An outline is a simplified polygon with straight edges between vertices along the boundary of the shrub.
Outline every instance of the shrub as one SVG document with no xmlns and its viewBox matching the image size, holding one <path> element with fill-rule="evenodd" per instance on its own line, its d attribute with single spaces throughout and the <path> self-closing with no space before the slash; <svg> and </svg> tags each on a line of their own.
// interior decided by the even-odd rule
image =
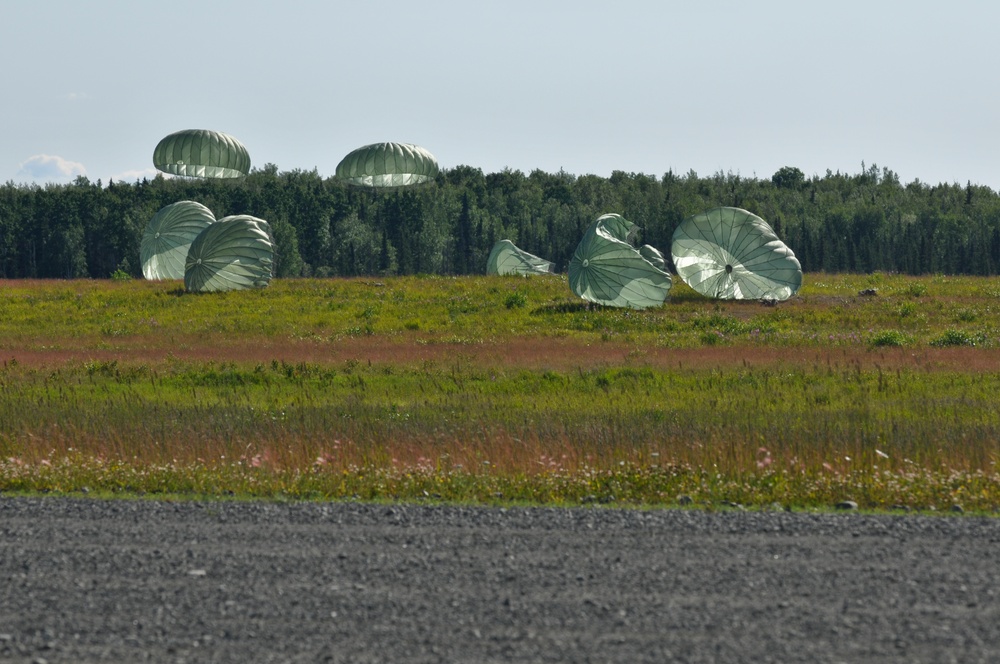
<svg viewBox="0 0 1000 664">
<path fill-rule="evenodd" d="M 527 297 L 522 293 L 518 291 L 514 291 L 507 295 L 504 300 L 504 306 L 508 309 L 520 308 L 526 306 L 527 302 Z"/>
<path fill-rule="evenodd" d="M 949 329 L 944 332 L 941 336 L 930 341 L 930 345 L 938 347 L 959 346 L 975 346 L 985 342 L 985 336 L 981 334 L 973 335 L 961 330 Z"/>
<path fill-rule="evenodd" d="M 700 335 L 700 340 L 703 345 L 710 346 L 718 345 L 724 341 L 724 334 L 716 329 L 711 331 L 705 332 Z"/>
<path fill-rule="evenodd" d="M 874 347 L 899 347 L 907 345 L 913 341 L 908 335 L 896 330 L 884 330 L 873 334 L 868 343 Z"/>
</svg>

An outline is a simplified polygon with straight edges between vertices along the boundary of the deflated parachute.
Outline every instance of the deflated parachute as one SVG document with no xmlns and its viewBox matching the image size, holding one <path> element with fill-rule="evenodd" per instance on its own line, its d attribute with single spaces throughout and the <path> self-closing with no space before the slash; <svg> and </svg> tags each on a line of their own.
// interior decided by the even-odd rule
<svg viewBox="0 0 1000 664">
<path fill-rule="evenodd" d="M 493 247 L 487 261 L 486 271 L 487 275 L 517 275 L 550 274 L 554 272 L 554 264 L 518 248 L 508 238 L 497 242 Z"/>
<path fill-rule="evenodd" d="M 336 168 L 336 178 L 352 185 L 382 188 L 401 187 L 419 184 L 432 180 L 439 173 L 439 166 L 434 156 L 425 149 L 415 145 L 402 143 L 383 142 L 364 146 L 351 152 L 343 158 Z"/>
<path fill-rule="evenodd" d="M 639 251 L 640 255 L 655 267 L 665 272 L 669 272 L 665 256 L 656 248 L 647 244 L 640 247 Z"/>
<path fill-rule="evenodd" d="M 189 247 L 197 236 L 209 225 L 216 221 L 214 215 L 205 205 L 192 201 L 180 201 L 164 207 L 153 216 L 147 225 L 140 243 L 140 257 L 143 273 L 147 280 L 183 279 L 185 274 L 185 263 Z"/>
<path fill-rule="evenodd" d="M 785 300 L 798 292 L 802 282 L 801 265 L 790 248 L 785 245 L 763 219 L 743 209 L 730 207 L 719 207 L 686 219 L 674 231 L 671 251 L 674 264 L 679 276 L 693 289 L 707 296 L 719 299 L 762 299 Z"/>
<path fill-rule="evenodd" d="M 247 215 L 234 215 L 222 219 L 207 227 L 192 243 L 187 255 L 184 278 L 186 290 L 196 292 L 212 292 L 266 287 L 271 279 L 274 248 L 266 221 Z"/>
<path fill-rule="evenodd" d="M 153 154 L 154 167 L 163 172 L 181 176 L 205 178 L 239 178 L 248 174 L 251 167 L 250 157 L 246 148 L 238 139 L 223 133 L 207 130 L 180 130 L 163 138 L 156 147 Z"/>
<path fill-rule="evenodd" d="M 672 285 L 670 276 L 665 270 L 655 266 L 630 244 L 638 230 L 635 225 L 616 214 L 608 214 L 600 217 L 588 228 L 576 249 L 568 267 L 569 284 L 575 294 L 586 300 L 605 305 L 640 309 L 662 305 L 666 298 Z"/>
</svg>

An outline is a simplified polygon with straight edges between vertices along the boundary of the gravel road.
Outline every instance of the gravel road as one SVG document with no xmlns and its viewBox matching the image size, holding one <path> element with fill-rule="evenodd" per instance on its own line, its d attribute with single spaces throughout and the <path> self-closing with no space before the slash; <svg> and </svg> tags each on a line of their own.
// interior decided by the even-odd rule
<svg viewBox="0 0 1000 664">
<path fill-rule="evenodd" d="M 451 507 L 354 504 L 213 503 L 0 497 L 0 662 L 659 662 L 1000 662 L 1000 520 L 962 516 L 871 516 L 854 513 L 816 515 L 776 512 Z"/>
</svg>

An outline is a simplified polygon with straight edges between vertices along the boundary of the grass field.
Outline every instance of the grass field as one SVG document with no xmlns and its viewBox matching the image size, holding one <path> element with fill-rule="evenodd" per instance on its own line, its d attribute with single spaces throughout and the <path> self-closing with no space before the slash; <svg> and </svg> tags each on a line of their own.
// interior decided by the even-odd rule
<svg viewBox="0 0 1000 664">
<path fill-rule="evenodd" d="M 826 508 L 848 499 L 865 508 L 952 509 L 991 513 L 1000 507 L 1000 307 L 1000 280 L 980 278 L 810 274 L 799 296 L 776 306 L 707 300 L 676 281 L 665 306 L 642 312 L 588 306 L 570 292 L 564 278 L 434 277 L 334 280 L 276 280 L 265 290 L 207 295 L 186 294 L 179 282 L 0 281 L 0 490 L 288 498 L 628 504 Z"/>
</svg>

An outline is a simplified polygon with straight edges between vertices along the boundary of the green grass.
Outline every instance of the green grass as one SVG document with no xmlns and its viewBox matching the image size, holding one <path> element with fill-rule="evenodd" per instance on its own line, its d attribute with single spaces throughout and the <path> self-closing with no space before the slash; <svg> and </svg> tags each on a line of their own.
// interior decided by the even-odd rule
<svg viewBox="0 0 1000 664">
<path fill-rule="evenodd" d="M 659 347 L 678 348 L 755 343 L 781 347 L 826 347 L 895 332 L 895 345 L 927 346 L 947 333 L 965 335 L 988 347 L 997 346 L 1000 312 L 996 302 L 1000 289 L 993 280 L 969 277 L 909 277 L 879 275 L 808 275 L 800 296 L 771 309 L 754 302 L 717 302 L 699 296 L 676 279 L 669 303 L 655 310 L 635 311 L 590 306 L 570 293 L 565 278 L 411 277 L 374 280 L 275 280 L 268 289 L 203 295 L 185 293 L 179 283 L 99 281 L 3 281 L 0 303 L 0 335 L 8 346 L 29 345 L 40 337 L 59 347 L 117 348 L 151 337 L 166 345 L 260 339 L 291 339 L 330 343 L 352 337 L 421 337 L 432 343 L 480 343 L 532 336 L 563 337 L 587 341 L 623 341 Z M 857 292 L 877 284 L 877 297 L 860 297 Z"/>
<path fill-rule="evenodd" d="M 137 281 L 3 282 L 0 294 L 0 490 L 279 498 L 676 505 L 682 495 L 701 505 L 827 507 L 848 498 L 867 508 L 907 507 L 991 511 L 1000 506 L 1000 425 L 997 291 L 990 279 L 878 275 L 808 275 L 801 296 L 777 306 L 708 300 L 677 284 L 666 306 L 643 312 L 592 307 L 572 296 L 562 278 L 413 277 L 378 280 L 277 280 L 261 291 L 192 296 L 171 284 Z M 876 287 L 876 297 L 857 295 Z"/>
</svg>

